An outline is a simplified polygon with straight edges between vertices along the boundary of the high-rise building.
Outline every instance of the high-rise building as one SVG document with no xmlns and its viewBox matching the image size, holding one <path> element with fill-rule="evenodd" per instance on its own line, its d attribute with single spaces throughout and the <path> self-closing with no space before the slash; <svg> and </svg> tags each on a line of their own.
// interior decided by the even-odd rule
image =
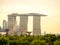
<svg viewBox="0 0 60 45">
<path fill-rule="evenodd" d="M 3 29 L 7 29 L 8 27 L 8 22 L 5 20 L 3 20 Z"/>
<path fill-rule="evenodd" d="M 20 28 L 19 31 L 20 29 L 20 34 L 21 34 L 25 35 L 27 32 L 28 27 L 27 29 L 28 23 L 28 16 L 33 16 L 33 35 L 41 35 L 41 24 L 39 23 L 41 23 L 40 19 L 41 21 L 41 16 L 47 16 L 43 14 L 32 13 L 26 14 L 20 14 L 14 13 L 10 15 L 8 15 L 8 24 L 9 34 L 12 35 L 10 34 L 14 35 L 16 30 L 16 16 L 19 16 L 20 18 L 20 25 L 19 23 Z M 30 32 L 29 31 L 29 33 L 30 33 Z"/>
<path fill-rule="evenodd" d="M 8 25 L 9 33 L 10 35 L 14 35 L 15 32 L 14 32 L 16 29 L 16 17 L 11 15 L 8 15 Z"/>
<path fill-rule="evenodd" d="M 33 16 L 33 35 L 40 35 L 41 33 L 40 21 L 40 16 Z"/>
<path fill-rule="evenodd" d="M 20 16 L 20 33 L 21 31 L 23 35 L 26 34 L 27 30 L 28 20 L 28 16 Z"/>
</svg>

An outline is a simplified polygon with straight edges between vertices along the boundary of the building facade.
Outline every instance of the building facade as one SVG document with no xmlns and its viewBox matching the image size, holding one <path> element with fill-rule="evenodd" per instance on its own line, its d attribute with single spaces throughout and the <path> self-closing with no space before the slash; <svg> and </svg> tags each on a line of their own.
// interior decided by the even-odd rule
<svg viewBox="0 0 60 45">
<path fill-rule="evenodd" d="M 22 35 L 26 34 L 27 30 L 28 22 L 28 16 L 20 16 L 20 33 L 24 34 Z"/>
<path fill-rule="evenodd" d="M 33 16 L 33 35 L 40 35 L 41 34 L 41 30 L 40 21 L 40 16 Z"/>
<path fill-rule="evenodd" d="M 11 15 L 8 15 L 8 23 L 9 35 L 14 35 L 16 28 L 16 17 Z"/>
<path fill-rule="evenodd" d="M 8 15 L 8 22 L 9 32 L 10 36 L 11 34 L 15 34 L 16 22 L 16 16 L 20 16 L 20 27 L 19 31 L 20 29 L 20 34 L 21 34 L 25 35 L 27 32 L 28 20 L 28 16 L 33 16 L 33 35 L 41 35 L 41 24 L 39 23 L 41 23 L 40 19 L 41 21 L 41 16 L 45 16 L 47 15 L 33 13 L 25 14 L 17 14 L 13 13 L 15 14 Z"/>
</svg>

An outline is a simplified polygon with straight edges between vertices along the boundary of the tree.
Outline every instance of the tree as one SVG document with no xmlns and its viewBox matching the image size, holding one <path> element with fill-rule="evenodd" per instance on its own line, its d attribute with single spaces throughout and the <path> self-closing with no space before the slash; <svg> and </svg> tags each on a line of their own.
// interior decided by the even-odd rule
<svg viewBox="0 0 60 45">
<path fill-rule="evenodd" d="M 9 38 L 5 37 L 0 37 L 0 45 L 9 45 Z"/>
<path fill-rule="evenodd" d="M 38 40 L 36 39 L 32 41 L 31 44 L 32 45 L 47 45 L 47 42 L 46 44 L 44 40 Z"/>
<path fill-rule="evenodd" d="M 56 38 L 55 34 L 47 34 L 44 36 L 47 43 L 49 43 L 49 45 L 54 45 L 54 40 L 55 42 Z"/>
<path fill-rule="evenodd" d="M 54 45 L 60 45 L 60 41 L 58 40 L 57 39 L 54 43 Z"/>
</svg>

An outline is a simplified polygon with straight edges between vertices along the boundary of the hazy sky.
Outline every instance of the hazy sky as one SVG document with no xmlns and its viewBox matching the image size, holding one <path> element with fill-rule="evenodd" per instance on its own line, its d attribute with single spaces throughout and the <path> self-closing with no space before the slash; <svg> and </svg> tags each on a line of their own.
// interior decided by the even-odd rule
<svg viewBox="0 0 60 45">
<path fill-rule="evenodd" d="M 42 17 L 42 19 L 41 19 L 41 24 L 42 26 L 41 26 L 42 32 L 46 31 L 47 33 L 50 33 L 51 32 L 51 33 L 60 33 L 60 0 L 0 0 L 0 24 L 2 26 L 2 21 L 3 21 L 3 19 L 6 19 L 7 20 L 7 15 L 12 13 L 42 13 L 43 14 L 49 15 L 47 17 Z M 32 17 L 29 17 L 29 22 L 32 22 Z M 28 23 L 31 24 L 31 23 Z M 29 27 L 32 28 L 32 27 Z M 31 25 L 30 25 L 31 26 Z"/>
</svg>

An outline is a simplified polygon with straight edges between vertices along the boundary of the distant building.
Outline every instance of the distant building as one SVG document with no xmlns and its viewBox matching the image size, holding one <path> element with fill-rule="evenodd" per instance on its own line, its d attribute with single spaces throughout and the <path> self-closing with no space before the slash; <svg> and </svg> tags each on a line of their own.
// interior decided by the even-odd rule
<svg viewBox="0 0 60 45">
<path fill-rule="evenodd" d="M 0 27 L 0 35 L 6 35 L 6 29 L 4 28 L 5 29 L 1 28 L 1 25 Z"/>
<path fill-rule="evenodd" d="M 8 27 L 8 22 L 5 20 L 3 20 L 3 29 L 7 29 Z"/>
<path fill-rule="evenodd" d="M 0 34 L 2 35 L 6 35 L 6 33 L 5 29 L 0 29 Z"/>
<path fill-rule="evenodd" d="M 44 36 L 46 33 L 47 32 L 44 32 Z"/>
</svg>

